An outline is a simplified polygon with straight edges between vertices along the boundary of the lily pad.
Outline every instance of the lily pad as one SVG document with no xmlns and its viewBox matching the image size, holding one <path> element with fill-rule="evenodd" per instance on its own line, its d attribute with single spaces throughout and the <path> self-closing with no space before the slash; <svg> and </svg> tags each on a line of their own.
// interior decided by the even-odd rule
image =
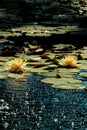
<svg viewBox="0 0 87 130">
<path fill-rule="evenodd" d="M 24 74 L 18 74 L 12 73 L 8 73 L 7 77 L 9 78 L 16 79 L 23 78 L 24 76 Z"/>
<path fill-rule="evenodd" d="M 4 72 L 5 70 L 5 66 L 3 65 L 4 66 L 0 66 L 0 72 Z"/>
<path fill-rule="evenodd" d="M 66 89 L 80 89 L 85 87 L 83 86 L 82 85 L 80 80 L 78 80 L 71 78 L 44 78 L 46 79 L 42 79 L 41 82 L 47 83 L 53 85 L 51 86 L 55 88 Z"/>
<path fill-rule="evenodd" d="M 85 69 L 86 71 L 87 67 L 87 60 L 80 60 L 79 63 L 80 63 L 80 67 L 78 68 L 82 69 Z"/>
<path fill-rule="evenodd" d="M 35 72 L 39 73 L 43 72 L 47 72 L 47 70 L 42 69 L 45 67 L 36 68 L 30 67 L 26 70 L 31 73 Z"/>
<path fill-rule="evenodd" d="M 49 77 L 51 78 L 46 78 L 41 80 L 41 82 L 51 84 L 56 84 L 54 83 L 58 84 L 59 83 L 59 79 L 57 78 L 53 78 Z M 46 75 L 45 74 L 45 76 L 46 76 Z"/>
<path fill-rule="evenodd" d="M 63 78 L 69 78 L 74 77 L 77 73 L 78 72 L 79 72 L 78 68 L 76 71 L 76 68 L 74 72 L 74 70 L 67 69 L 66 71 L 60 70 L 59 71 L 59 75 Z"/>
<path fill-rule="evenodd" d="M 47 65 L 45 69 L 50 70 L 56 69 L 58 66 L 54 64 L 49 64 L 51 65 Z"/>
<path fill-rule="evenodd" d="M 68 84 L 61 84 L 63 85 L 55 84 L 57 85 L 52 85 L 53 88 L 66 89 L 84 89 L 85 87 L 83 85 L 79 84 L 70 84 L 66 83 Z"/>
<path fill-rule="evenodd" d="M 77 80 L 73 78 L 47 78 L 40 80 L 45 83 L 54 84 L 61 84 L 59 85 L 68 83 L 70 84 L 74 84 L 72 83 L 77 84 L 79 83 L 80 85 L 81 81 L 79 80 Z"/>
<path fill-rule="evenodd" d="M 78 68 L 59 68 L 59 71 L 62 72 L 68 72 L 66 73 L 70 72 L 73 73 L 74 72 L 75 73 L 79 72 L 80 69 Z"/>
<path fill-rule="evenodd" d="M 58 72 L 56 71 L 50 71 L 46 72 L 41 72 L 40 75 L 51 77 L 57 77 L 58 76 Z M 59 77 L 60 77 L 60 76 L 59 75 Z"/>
<path fill-rule="evenodd" d="M 37 62 L 41 61 L 41 57 L 38 57 L 31 59 L 31 62 L 35 61 L 33 62 Z"/>
<path fill-rule="evenodd" d="M 83 73 L 78 74 L 83 77 L 87 78 L 87 72 L 85 72 Z"/>
<path fill-rule="evenodd" d="M 0 79 L 4 79 L 7 78 L 7 73 L 5 72 L 0 72 Z"/>
</svg>

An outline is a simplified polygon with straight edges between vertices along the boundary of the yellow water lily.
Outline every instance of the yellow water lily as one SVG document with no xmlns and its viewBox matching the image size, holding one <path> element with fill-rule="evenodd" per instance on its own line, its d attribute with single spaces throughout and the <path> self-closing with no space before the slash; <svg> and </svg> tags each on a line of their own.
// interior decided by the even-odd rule
<svg viewBox="0 0 87 130">
<path fill-rule="evenodd" d="M 8 67 L 9 72 L 16 73 L 23 73 L 25 70 L 26 63 L 22 60 L 24 59 L 19 58 L 15 58 L 17 59 L 14 59 L 10 61 L 9 60 Z"/>
<path fill-rule="evenodd" d="M 77 67 L 78 66 L 77 61 L 78 63 L 77 58 L 78 57 L 72 56 L 66 56 L 64 57 L 59 61 L 59 65 L 63 67 Z"/>
</svg>

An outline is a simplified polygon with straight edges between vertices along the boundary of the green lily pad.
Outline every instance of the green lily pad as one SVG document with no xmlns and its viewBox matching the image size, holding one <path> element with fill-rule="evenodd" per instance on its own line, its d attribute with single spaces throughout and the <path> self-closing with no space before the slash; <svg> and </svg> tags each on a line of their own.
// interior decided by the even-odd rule
<svg viewBox="0 0 87 130">
<path fill-rule="evenodd" d="M 5 70 L 5 66 L 0 66 L 0 72 L 4 72 Z"/>
<path fill-rule="evenodd" d="M 9 78 L 16 79 L 23 78 L 24 76 L 24 74 L 18 74 L 12 73 L 8 73 L 7 77 Z"/>
<path fill-rule="evenodd" d="M 44 70 L 43 67 L 37 68 L 30 67 L 27 69 L 26 70 L 31 73 L 35 72 L 39 73 L 43 72 L 47 72 L 47 70 Z"/>
<path fill-rule="evenodd" d="M 80 82 L 82 81 L 71 78 L 44 78 L 46 79 L 42 79 L 41 82 L 47 83 L 53 85 L 51 86 L 55 88 L 66 89 L 77 89 L 86 88 L 80 84 L 82 83 Z"/>
<path fill-rule="evenodd" d="M 78 68 L 83 69 L 87 69 L 87 60 L 80 60 L 79 63 L 80 63 L 80 67 Z"/>
<path fill-rule="evenodd" d="M 0 79 L 4 79 L 7 78 L 7 73 L 5 72 L 0 72 Z"/>
<path fill-rule="evenodd" d="M 51 65 L 47 65 L 45 69 L 50 70 L 56 69 L 58 66 L 54 64 L 49 64 Z"/>
<path fill-rule="evenodd" d="M 77 80 L 73 78 L 44 78 L 46 79 L 42 79 L 41 82 L 52 84 L 64 84 L 68 83 L 69 84 L 74 84 L 72 83 L 77 84 L 79 83 L 80 85 L 81 81 L 79 80 Z"/>
<path fill-rule="evenodd" d="M 46 71 L 48 72 L 44 72 L 38 73 L 41 75 L 51 77 L 57 77 L 58 76 L 58 72 L 56 71 Z M 60 77 L 60 76 L 59 75 L 59 77 Z"/>
<path fill-rule="evenodd" d="M 32 62 L 37 62 L 41 61 L 41 57 L 37 57 L 30 60 Z"/>
<path fill-rule="evenodd" d="M 72 78 L 77 74 L 75 73 L 69 73 L 65 72 L 63 73 L 59 72 L 60 77 L 63 78 Z"/>
<path fill-rule="evenodd" d="M 80 84 L 70 84 L 66 83 L 68 84 L 64 84 L 60 85 L 58 84 L 54 85 L 56 84 L 52 85 L 53 88 L 66 89 L 84 89 L 86 87 Z"/>
<path fill-rule="evenodd" d="M 80 69 L 78 68 L 59 68 L 59 71 L 62 72 L 66 72 L 69 73 L 67 72 L 75 73 L 79 72 Z"/>
<path fill-rule="evenodd" d="M 40 62 L 31 62 L 27 64 L 27 67 L 31 67 L 30 66 L 38 68 L 41 67 L 46 66 L 50 63 L 42 62 L 44 61 Z"/>
<path fill-rule="evenodd" d="M 84 77 L 87 78 L 87 72 L 83 72 L 85 73 L 80 73 L 79 75 Z"/>
<path fill-rule="evenodd" d="M 59 79 L 57 78 L 53 78 L 49 77 L 51 78 L 46 78 L 41 80 L 41 82 L 50 84 L 54 84 L 57 83 L 55 84 L 59 83 Z M 45 74 L 45 76 L 46 76 L 46 75 Z"/>
<path fill-rule="evenodd" d="M 72 77 L 73 78 L 77 73 L 78 72 L 80 71 L 75 72 L 73 71 L 67 71 L 69 70 L 66 71 L 62 72 L 64 71 L 59 71 L 59 75 L 63 78 L 71 78 Z"/>
</svg>

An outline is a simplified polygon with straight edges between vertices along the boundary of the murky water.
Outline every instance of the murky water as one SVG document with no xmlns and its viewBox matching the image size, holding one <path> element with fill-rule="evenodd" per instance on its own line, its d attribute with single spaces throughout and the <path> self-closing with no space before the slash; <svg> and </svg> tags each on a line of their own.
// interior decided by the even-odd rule
<svg viewBox="0 0 87 130">
<path fill-rule="evenodd" d="M 87 77 L 82 76 L 79 74 L 83 73 L 87 73 L 87 70 L 80 70 L 76 76 L 75 77 L 76 79 L 81 80 L 83 85 L 87 86 Z"/>
<path fill-rule="evenodd" d="M 1 130 L 87 130 L 87 91 L 85 90 L 67 90 L 55 89 L 50 86 L 50 85 L 39 82 L 41 78 L 45 78 L 36 74 L 32 74 L 23 79 L 18 80 L 16 79 L 12 79 L 0 80 L 0 126 Z"/>
</svg>

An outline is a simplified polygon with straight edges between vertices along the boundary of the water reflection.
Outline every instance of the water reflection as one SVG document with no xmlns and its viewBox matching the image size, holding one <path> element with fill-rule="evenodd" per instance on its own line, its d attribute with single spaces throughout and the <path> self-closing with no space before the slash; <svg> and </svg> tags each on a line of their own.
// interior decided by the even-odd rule
<svg viewBox="0 0 87 130">
<path fill-rule="evenodd" d="M 74 129 L 78 130 L 87 129 L 86 125 L 87 121 L 86 117 L 87 113 L 87 92 L 84 90 L 63 90 L 51 88 L 51 86 L 47 84 L 41 83 L 40 80 L 42 77 L 36 74 L 32 74 L 23 79 L 19 80 L 13 79 L 0 80 L 0 118 L 1 116 L 0 123 L 0 128 L 6 130 L 52 130 L 74 130 Z"/>
</svg>

